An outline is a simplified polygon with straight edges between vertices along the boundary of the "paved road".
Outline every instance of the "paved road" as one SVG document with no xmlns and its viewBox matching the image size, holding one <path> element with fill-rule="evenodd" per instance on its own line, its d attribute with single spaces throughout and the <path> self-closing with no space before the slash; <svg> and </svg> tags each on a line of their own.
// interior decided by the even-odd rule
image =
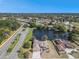
<svg viewBox="0 0 79 59">
<path fill-rule="evenodd" d="M 4 55 L 5 55 L 8 48 L 8 47 L 15 38 L 22 30 L 23 29 L 22 26 L 24 25 L 22 25 L 15 34 L 16 35 L 14 35 L 3 45 L 0 49 L 0 59 L 3 59 Z"/>
<path fill-rule="evenodd" d="M 26 31 L 21 32 L 21 34 L 20 38 L 18 42 L 14 48 L 9 56 L 7 56 L 7 59 L 17 59 L 18 57 L 17 56 L 17 52 L 22 45 L 23 42 L 26 37 L 26 35 L 27 35 L 29 31 L 28 32 L 28 28 L 27 27 Z"/>
</svg>

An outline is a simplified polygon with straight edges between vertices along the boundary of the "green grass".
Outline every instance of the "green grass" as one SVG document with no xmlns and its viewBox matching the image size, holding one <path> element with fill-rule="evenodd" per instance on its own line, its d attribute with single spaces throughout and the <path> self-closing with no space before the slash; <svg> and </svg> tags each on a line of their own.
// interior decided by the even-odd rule
<svg viewBox="0 0 79 59">
<path fill-rule="evenodd" d="M 32 37 L 32 30 L 33 29 L 29 28 L 29 32 L 25 39 L 23 44 L 28 42 Z"/>
<path fill-rule="evenodd" d="M 29 28 L 29 32 L 24 41 L 23 44 L 18 53 L 18 57 L 22 59 L 23 57 L 24 59 L 24 53 L 26 53 L 30 51 L 28 51 L 26 52 L 26 49 L 30 49 L 29 48 L 23 48 L 23 45 L 29 43 L 29 45 L 31 49 L 32 40 L 31 42 L 30 40 L 32 37 L 32 28 Z"/>
<path fill-rule="evenodd" d="M 17 43 L 20 37 L 20 35 L 17 35 L 16 39 L 14 40 L 8 48 L 7 52 L 10 53 L 13 49 Z"/>
</svg>

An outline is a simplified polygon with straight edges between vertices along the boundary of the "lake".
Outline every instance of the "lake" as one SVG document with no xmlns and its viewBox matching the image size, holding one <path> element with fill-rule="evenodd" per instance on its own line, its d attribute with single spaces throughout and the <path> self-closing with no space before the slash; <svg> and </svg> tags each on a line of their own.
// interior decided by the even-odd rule
<svg viewBox="0 0 79 59">
<path fill-rule="evenodd" d="M 49 40 L 50 38 L 51 40 L 54 39 L 52 40 L 57 39 L 67 39 L 68 35 L 67 31 L 66 33 L 64 33 L 60 34 L 55 32 L 54 30 L 50 29 L 51 30 L 45 29 L 34 29 L 33 32 L 33 37 L 34 35 L 37 39 L 41 39 L 43 37 L 41 36 L 47 35 Z"/>
</svg>

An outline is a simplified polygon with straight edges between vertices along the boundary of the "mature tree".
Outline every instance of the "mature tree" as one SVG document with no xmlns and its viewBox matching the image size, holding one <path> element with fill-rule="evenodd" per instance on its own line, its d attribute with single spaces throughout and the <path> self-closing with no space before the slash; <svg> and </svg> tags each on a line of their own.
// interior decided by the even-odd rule
<svg viewBox="0 0 79 59">
<path fill-rule="evenodd" d="M 75 28 L 70 32 L 69 33 L 69 40 L 78 40 L 79 42 L 79 30 Z"/>
<path fill-rule="evenodd" d="M 36 25 L 37 30 L 38 29 L 42 29 L 44 27 L 41 25 Z"/>
<path fill-rule="evenodd" d="M 63 33 L 67 31 L 67 30 L 64 24 L 59 24 L 61 23 L 53 25 L 53 27 L 55 30 L 56 31 L 60 33 Z"/>
<path fill-rule="evenodd" d="M 36 23 L 34 22 L 29 24 L 31 25 L 30 26 L 31 28 L 36 27 Z"/>
<path fill-rule="evenodd" d="M 30 48 L 30 42 L 25 43 L 23 44 L 23 48 Z"/>
<path fill-rule="evenodd" d="M 29 58 L 29 52 L 26 52 L 22 55 L 24 55 L 24 58 Z"/>
<path fill-rule="evenodd" d="M 0 45 L 2 41 L 6 38 L 8 38 L 8 36 L 11 32 L 12 31 L 13 31 L 19 28 L 20 26 L 20 24 L 15 20 L 0 20 Z"/>
</svg>

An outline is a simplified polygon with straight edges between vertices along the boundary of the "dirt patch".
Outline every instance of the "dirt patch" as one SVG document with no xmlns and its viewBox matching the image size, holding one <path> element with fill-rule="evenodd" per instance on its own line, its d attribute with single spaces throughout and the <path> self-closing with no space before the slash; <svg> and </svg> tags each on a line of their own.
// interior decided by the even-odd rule
<svg viewBox="0 0 79 59">
<path fill-rule="evenodd" d="M 42 57 L 43 58 L 48 58 L 46 59 L 55 58 L 59 58 L 59 56 L 54 47 L 54 46 L 51 41 L 48 41 L 49 47 L 49 49 L 48 50 L 43 52 Z"/>
</svg>

